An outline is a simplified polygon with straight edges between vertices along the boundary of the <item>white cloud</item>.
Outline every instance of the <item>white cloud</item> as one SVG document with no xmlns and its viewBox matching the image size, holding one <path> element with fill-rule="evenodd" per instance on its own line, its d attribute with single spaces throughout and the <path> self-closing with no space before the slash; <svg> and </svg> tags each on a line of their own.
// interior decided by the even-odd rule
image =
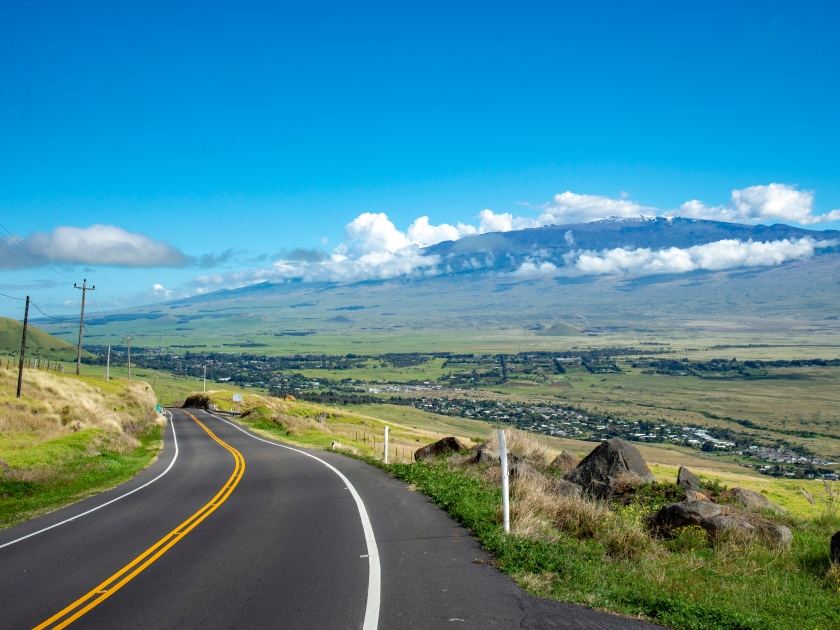
<svg viewBox="0 0 840 630">
<path fill-rule="evenodd" d="M 117 226 L 96 224 L 86 228 L 67 226 L 56 227 L 51 233 L 33 233 L 24 238 L 12 237 L 0 240 L 0 268 L 13 269 L 29 266 L 40 266 L 38 259 L 48 263 L 97 265 L 127 267 L 181 267 L 189 264 L 190 259 L 179 250 L 164 242 L 154 240 L 143 234 L 129 232 Z M 38 258 L 29 255 L 26 250 Z"/>
<path fill-rule="evenodd" d="M 459 222 L 456 227 L 448 224 L 442 224 L 435 226 L 430 224 L 428 216 L 422 216 L 415 220 L 409 227 L 407 231 L 407 236 L 410 241 L 422 247 L 427 247 L 445 241 L 452 241 L 457 240 L 465 236 L 477 234 L 479 230 L 473 226 L 464 224 Z"/>
<path fill-rule="evenodd" d="M 504 213 L 496 214 L 488 208 L 480 212 L 478 216 L 480 224 L 477 232 L 481 234 L 493 232 L 506 232 L 521 229 L 538 227 L 542 224 L 537 220 L 521 217 L 517 217 L 509 213 Z"/>
<path fill-rule="evenodd" d="M 760 185 L 732 191 L 730 202 L 725 205 L 708 207 L 698 200 L 693 200 L 683 203 L 678 210 L 665 212 L 665 216 L 676 216 L 688 218 L 705 219 L 735 222 L 759 222 L 774 221 L 791 222 L 808 225 L 840 220 L 840 210 L 836 210 L 820 215 L 814 215 L 813 210 L 814 195 L 812 191 L 801 191 L 790 185 L 772 183 L 768 185 Z"/>
<path fill-rule="evenodd" d="M 683 273 L 698 270 L 723 270 L 741 267 L 774 266 L 787 261 L 811 258 L 817 249 L 835 246 L 837 241 L 816 240 L 810 237 L 792 241 L 787 239 L 766 242 L 744 241 L 729 239 L 683 249 L 675 247 L 655 251 L 648 248 L 640 248 L 633 250 L 618 248 L 595 252 L 587 251 L 570 253 L 565 260 L 581 272 L 596 275 L 629 273 L 644 275 L 664 273 Z"/>
<path fill-rule="evenodd" d="M 530 260 L 521 264 L 511 275 L 519 277 L 529 277 L 552 276 L 557 275 L 559 268 L 553 263 L 546 261 L 530 261 Z"/>
<path fill-rule="evenodd" d="M 544 212 L 536 219 L 541 225 L 576 223 L 606 217 L 616 216 L 621 217 L 635 217 L 647 214 L 653 214 L 656 210 L 625 199 L 615 199 L 605 196 L 578 194 L 568 191 L 556 195 L 551 202 L 542 206 Z"/>
<path fill-rule="evenodd" d="M 357 242 L 367 251 L 383 250 L 391 252 L 395 252 L 412 244 L 406 235 L 398 230 L 384 213 L 363 213 L 346 226 L 347 239 L 352 242 Z"/>
</svg>

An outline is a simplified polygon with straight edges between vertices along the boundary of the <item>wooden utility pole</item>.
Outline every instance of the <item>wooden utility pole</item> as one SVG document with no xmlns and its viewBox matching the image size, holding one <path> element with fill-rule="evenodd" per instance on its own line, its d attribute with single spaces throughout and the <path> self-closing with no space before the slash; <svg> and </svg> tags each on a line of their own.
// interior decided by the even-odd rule
<svg viewBox="0 0 840 630">
<path fill-rule="evenodd" d="M 109 381 L 110 359 L 111 347 L 109 344 L 107 353 L 106 370 L 106 377 L 105 379 L 107 383 Z"/>
<path fill-rule="evenodd" d="M 20 355 L 18 380 L 16 397 L 20 399 L 21 393 L 22 381 L 24 360 L 25 356 L 26 336 L 27 332 L 30 297 L 28 295 L 26 298 L 25 315 L 23 325 L 21 350 Z"/>
<path fill-rule="evenodd" d="M 131 337 L 127 336 L 125 339 L 127 345 L 128 367 L 128 379 L 130 383 L 131 378 L 130 371 L 130 365 L 131 361 L 130 356 L 130 345 Z"/>
<path fill-rule="evenodd" d="M 74 282 L 74 287 L 82 291 L 81 310 L 79 334 L 77 353 L 77 367 L 76 374 L 80 376 L 81 356 L 83 336 L 84 316 L 85 302 L 86 292 L 89 290 L 94 290 L 96 286 L 88 287 L 86 285 L 86 279 L 84 279 L 82 287 L 77 286 Z"/>
<path fill-rule="evenodd" d="M 206 394 L 206 363 L 204 366 L 203 385 L 203 390 Z"/>
</svg>

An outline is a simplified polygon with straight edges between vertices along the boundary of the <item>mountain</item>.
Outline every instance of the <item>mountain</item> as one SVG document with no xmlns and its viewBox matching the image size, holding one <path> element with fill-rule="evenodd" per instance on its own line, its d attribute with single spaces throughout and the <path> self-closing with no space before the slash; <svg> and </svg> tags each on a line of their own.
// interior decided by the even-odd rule
<svg viewBox="0 0 840 630">
<path fill-rule="evenodd" d="M 27 331 L 26 356 L 52 359 L 71 360 L 76 358 L 77 350 L 75 346 L 63 340 L 33 326 L 29 324 Z M 16 320 L 5 318 L 0 318 L 0 355 L 19 357 L 23 324 Z"/>
<path fill-rule="evenodd" d="M 550 262 L 559 268 L 568 265 L 565 256 L 575 251 L 602 251 L 616 248 L 661 250 L 674 247 L 683 249 L 729 239 L 760 242 L 801 239 L 809 237 L 818 240 L 831 240 L 840 238 L 840 231 L 814 231 L 781 224 L 769 225 L 751 225 L 681 218 L 641 217 L 632 218 L 615 217 L 578 224 L 556 225 L 506 232 L 497 232 L 466 237 L 459 240 L 440 243 L 423 250 L 428 255 L 439 255 L 448 270 L 454 273 L 474 273 L 476 269 L 505 271 L 517 268 L 526 258 Z M 840 251 L 836 247 L 822 249 L 820 253 Z"/>
<path fill-rule="evenodd" d="M 189 347 L 231 346 L 244 338 L 281 343 L 294 338 L 298 348 L 320 343 L 318 335 L 371 340 L 386 334 L 406 339 L 416 331 L 434 331 L 434 338 L 458 339 L 484 330 L 511 331 L 549 343 L 560 338 L 622 331 L 706 330 L 718 333 L 774 330 L 822 334 L 840 327 L 840 256 L 836 242 L 780 264 L 719 269 L 707 268 L 684 273 L 587 274 L 569 262 L 569 255 L 620 248 L 662 250 L 702 246 L 728 239 L 759 242 L 840 240 L 840 232 L 809 230 L 782 225 L 748 225 L 685 219 L 615 219 L 480 235 L 426 247 L 424 255 L 440 257 L 437 275 L 407 276 L 351 283 L 293 281 L 257 284 L 90 318 L 88 325 L 117 339 L 126 332 L 148 337 L 143 343 Z M 556 267 L 546 274 L 527 275 L 519 272 L 527 261 L 548 262 Z M 73 326 L 54 327 L 72 340 Z"/>
</svg>

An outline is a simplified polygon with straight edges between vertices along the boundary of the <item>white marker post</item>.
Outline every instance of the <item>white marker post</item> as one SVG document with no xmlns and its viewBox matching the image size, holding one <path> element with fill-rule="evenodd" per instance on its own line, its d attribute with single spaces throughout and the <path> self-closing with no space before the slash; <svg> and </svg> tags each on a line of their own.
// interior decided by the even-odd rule
<svg viewBox="0 0 840 630">
<path fill-rule="evenodd" d="M 389 428 L 387 425 L 384 429 L 384 463 L 388 465 L 389 456 L 388 458 L 389 440 Z"/>
<path fill-rule="evenodd" d="M 509 534 L 510 530 L 509 490 L 507 451 L 504 430 L 499 428 L 498 435 L 502 476 L 503 510 L 503 515 L 504 531 Z"/>
</svg>

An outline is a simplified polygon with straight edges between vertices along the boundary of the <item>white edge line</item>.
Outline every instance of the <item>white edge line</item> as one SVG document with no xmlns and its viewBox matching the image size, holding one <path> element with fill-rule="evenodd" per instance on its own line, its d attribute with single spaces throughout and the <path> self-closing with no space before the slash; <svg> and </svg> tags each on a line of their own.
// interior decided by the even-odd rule
<svg viewBox="0 0 840 630">
<path fill-rule="evenodd" d="M 171 412 L 167 412 L 170 416 L 170 420 L 175 448 L 174 456 L 168 467 L 158 476 L 135 489 L 113 499 L 96 507 L 75 516 L 24 536 L 0 545 L 0 549 L 14 544 L 52 529 L 87 515 L 120 500 L 146 487 L 155 482 L 169 472 L 176 460 L 179 452 L 174 423 L 174 418 Z"/>
<path fill-rule="evenodd" d="M 369 517 L 362 499 L 350 481 L 342 472 L 326 461 L 316 456 L 299 449 L 259 437 L 226 419 L 206 411 L 204 412 L 226 423 L 257 440 L 302 454 L 322 463 L 338 475 L 344 482 L 354 498 L 361 520 L 367 546 L 369 561 L 369 576 L 368 593 L 363 630 L 377 630 L 380 609 L 381 591 L 381 570 L 378 549 Z"/>
</svg>

